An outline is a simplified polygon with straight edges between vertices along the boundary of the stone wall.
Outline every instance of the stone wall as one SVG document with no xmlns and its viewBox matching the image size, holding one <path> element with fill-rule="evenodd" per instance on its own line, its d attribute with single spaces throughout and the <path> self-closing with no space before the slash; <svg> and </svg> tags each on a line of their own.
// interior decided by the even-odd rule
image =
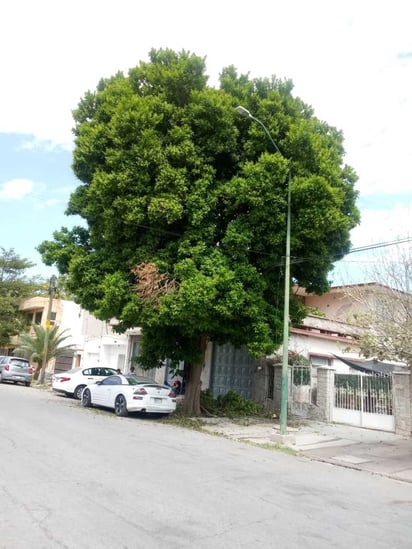
<svg viewBox="0 0 412 549">
<path fill-rule="evenodd" d="M 412 427 L 411 418 L 411 377 L 410 372 L 393 372 L 393 410 L 395 421 L 395 433 L 406 436 L 411 436 Z"/>
<path fill-rule="evenodd" d="M 310 415 L 311 419 L 322 421 L 332 422 L 334 391 L 334 370 L 330 368 L 317 367 L 317 382 L 316 405 L 311 406 Z"/>
</svg>

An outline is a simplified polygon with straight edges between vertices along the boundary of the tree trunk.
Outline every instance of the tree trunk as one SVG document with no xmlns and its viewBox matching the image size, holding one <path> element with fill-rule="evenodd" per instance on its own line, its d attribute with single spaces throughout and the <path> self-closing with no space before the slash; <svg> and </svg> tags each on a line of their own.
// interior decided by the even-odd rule
<svg viewBox="0 0 412 549">
<path fill-rule="evenodd" d="M 205 360 L 205 355 L 208 339 L 206 336 L 202 336 L 199 342 L 199 344 L 201 351 L 201 360 L 196 364 L 187 364 L 185 384 L 185 390 L 183 404 L 183 411 L 186 416 L 198 416 L 201 414 L 200 405 L 201 379 L 201 375 Z"/>
<path fill-rule="evenodd" d="M 33 378 L 36 381 L 38 381 L 40 374 L 41 369 L 41 365 L 42 364 L 36 363 L 34 371 Z"/>
<path fill-rule="evenodd" d="M 38 379 L 38 383 L 39 385 L 43 385 L 45 382 L 45 374 L 47 362 L 43 361 L 40 367 L 39 372 Z"/>
</svg>

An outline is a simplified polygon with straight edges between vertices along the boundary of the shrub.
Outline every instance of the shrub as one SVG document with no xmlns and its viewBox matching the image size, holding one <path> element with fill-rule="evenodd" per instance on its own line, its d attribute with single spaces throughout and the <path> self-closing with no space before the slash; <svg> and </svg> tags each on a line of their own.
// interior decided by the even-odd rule
<svg viewBox="0 0 412 549">
<path fill-rule="evenodd" d="M 225 416 L 231 418 L 251 416 L 260 416 L 267 415 L 263 407 L 252 400 L 244 398 L 234 391 L 230 391 L 224 395 L 220 395 L 215 399 L 209 389 L 201 392 L 201 409 L 206 413 L 219 416 Z"/>
</svg>

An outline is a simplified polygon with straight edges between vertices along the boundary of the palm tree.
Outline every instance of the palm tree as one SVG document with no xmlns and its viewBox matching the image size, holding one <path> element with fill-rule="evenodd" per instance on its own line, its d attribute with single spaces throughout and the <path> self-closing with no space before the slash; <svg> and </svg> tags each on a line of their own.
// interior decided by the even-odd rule
<svg viewBox="0 0 412 549">
<path fill-rule="evenodd" d="M 36 372 L 40 369 L 39 384 L 44 384 L 45 376 L 46 366 L 51 359 L 66 355 L 67 352 L 75 349 L 74 345 L 62 345 L 70 336 L 67 329 L 58 334 L 58 327 L 45 328 L 37 325 L 33 325 L 35 334 L 23 333 L 19 335 L 18 347 L 17 351 L 23 351 L 29 355 L 31 361 L 38 365 Z"/>
</svg>

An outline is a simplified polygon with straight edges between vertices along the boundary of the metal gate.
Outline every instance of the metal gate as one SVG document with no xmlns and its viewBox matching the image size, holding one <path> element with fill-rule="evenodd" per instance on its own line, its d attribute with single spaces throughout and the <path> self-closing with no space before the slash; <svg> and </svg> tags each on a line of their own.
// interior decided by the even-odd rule
<svg viewBox="0 0 412 549">
<path fill-rule="evenodd" d="M 310 366 L 305 366 L 293 364 L 291 368 L 290 382 L 288 383 L 289 391 L 289 408 L 291 413 L 301 416 L 308 416 L 312 395 L 312 387 L 311 370 Z"/>
<path fill-rule="evenodd" d="M 253 392 L 254 375 L 255 361 L 248 351 L 246 347 L 236 348 L 232 345 L 228 344 L 221 345 L 213 344 L 212 366 L 210 384 L 211 391 L 214 397 L 225 394 L 230 391 L 234 391 L 245 398 L 251 399 Z"/>
<path fill-rule="evenodd" d="M 392 375 L 385 376 L 365 374 L 335 374 L 334 393 L 333 422 L 341 423 L 345 423 L 366 428 L 375 429 L 386 431 L 395 431 L 395 423 L 393 413 L 393 408 Z"/>
</svg>

